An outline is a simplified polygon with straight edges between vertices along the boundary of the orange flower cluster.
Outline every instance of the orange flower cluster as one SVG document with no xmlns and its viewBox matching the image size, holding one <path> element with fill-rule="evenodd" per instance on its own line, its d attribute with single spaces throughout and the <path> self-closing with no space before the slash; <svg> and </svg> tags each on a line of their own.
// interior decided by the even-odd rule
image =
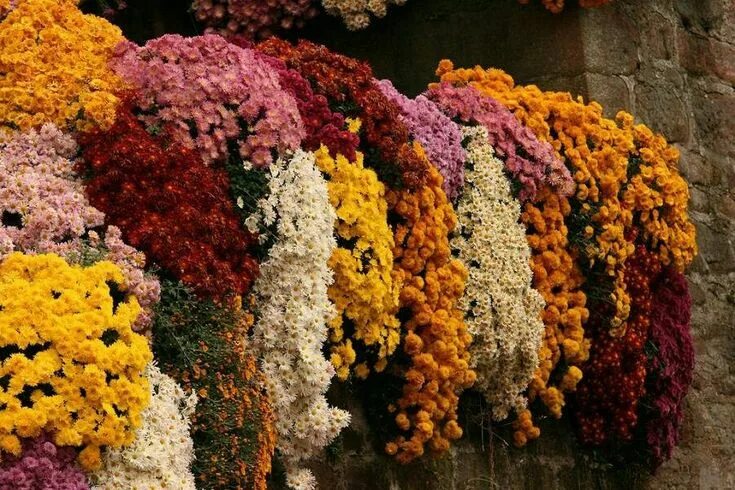
<svg viewBox="0 0 735 490">
<path fill-rule="evenodd" d="M 542 140 L 549 141 L 571 169 L 577 185 L 575 219 L 578 235 L 572 238 L 583 266 L 591 270 L 598 263 L 604 267 L 604 273 L 614 281 L 614 288 L 608 299 L 615 307 L 611 334 L 624 335 L 625 322 L 630 312 L 630 299 L 625 286 L 624 265 L 635 249 L 631 232 L 639 221 L 644 222 L 645 236 L 666 264 L 672 261 L 680 268 L 686 267 L 696 253 L 695 232 L 686 212 L 688 197 L 687 185 L 676 169 L 678 152 L 644 126 L 634 126 L 630 114 L 619 113 L 617 122 L 603 117 L 602 107 L 594 102 L 585 104 L 581 98 L 575 99 L 568 93 L 541 91 L 537 86 L 516 86 L 511 77 L 500 70 L 480 68 L 453 70 L 452 62 L 442 61 L 437 72 L 442 80 L 461 85 L 470 84 L 485 95 L 495 98 L 505 105 Z"/>
<path fill-rule="evenodd" d="M 533 273 L 533 285 L 543 297 L 546 305 L 542 318 L 545 326 L 545 335 L 539 354 L 539 365 L 529 386 L 529 401 L 539 397 L 555 418 L 561 417 L 564 400 L 564 393 L 574 391 L 583 373 L 578 367 L 589 357 L 589 340 L 584 337 L 584 324 L 590 315 L 586 307 L 586 296 L 581 289 L 584 278 L 570 251 L 565 218 L 572 210 L 567 198 L 560 197 L 548 188 L 542 188 L 535 203 L 526 203 L 520 220 L 527 226 L 527 238 L 532 254 L 531 265 Z M 521 447 L 530 439 L 536 439 L 541 432 L 533 426 L 530 410 L 520 413 L 515 425 L 514 442 Z M 551 376 L 563 359 L 565 370 L 561 375 L 561 381 L 554 385 Z"/>
<path fill-rule="evenodd" d="M 678 272 L 682 272 L 693 260 L 697 253 L 696 232 L 694 224 L 690 221 L 687 211 L 689 192 L 687 182 L 679 173 L 677 167 L 679 156 L 678 150 L 668 144 L 663 136 L 655 134 L 644 125 L 633 125 L 633 117 L 625 112 L 618 114 L 618 123 L 623 130 L 632 133 L 637 152 L 632 158 L 632 165 L 639 165 L 638 172 L 632 177 L 623 193 L 623 200 L 627 208 L 632 209 L 650 249 L 656 252 L 663 265 L 672 265 Z"/>
<path fill-rule="evenodd" d="M 541 0 L 541 2 L 547 10 L 553 13 L 557 13 L 561 12 L 564 8 L 565 4 L 565 0 Z M 598 7 L 602 6 L 611 2 L 613 0 L 579 0 L 579 4 L 581 7 L 588 8 Z M 524 5 L 529 4 L 531 0 L 518 0 L 520 4 Z"/>
<path fill-rule="evenodd" d="M 264 376 L 257 366 L 257 360 L 247 350 L 246 339 L 253 322 L 253 314 L 242 309 L 239 300 L 230 307 L 223 307 L 208 300 L 198 300 L 191 291 L 180 283 L 163 281 L 161 301 L 157 306 L 153 332 L 153 344 L 156 359 L 162 370 L 178 381 L 186 391 L 196 393 L 198 401 L 192 420 L 192 436 L 195 442 L 195 459 L 192 469 L 197 481 L 196 487 L 206 490 L 226 488 L 236 490 L 254 489 L 263 490 L 267 488 L 267 477 L 271 470 L 271 459 L 275 449 L 275 415 L 266 394 Z"/>
<path fill-rule="evenodd" d="M 422 455 L 426 444 L 436 453 L 449 449 L 450 441 L 460 438 L 463 432 L 457 422 L 457 408 L 461 391 L 474 383 L 476 375 L 469 367 L 468 347 L 472 340 L 463 321 L 463 315 L 456 305 L 464 290 L 467 271 L 462 263 L 451 258 L 448 236 L 456 224 L 456 216 L 442 188 L 443 179 L 434 167 L 430 167 L 427 185 L 416 190 L 390 190 L 386 197 L 389 207 L 402 220 L 395 228 L 395 272 L 404 279 L 399 301 L 402 310 L 411 313 L 404 325 L 406 333 L 403 344 L 404 351 L 411 359 L 411 366 L 404 374 L 405 383 L 402 396 L 396 404 L 389 407 L 400 430 L 407 433 L 386 444 L 386 451 L 404 464 Z M 417 153 L 425 157 L 419 144 L 414 143 Z"/>
</svg>

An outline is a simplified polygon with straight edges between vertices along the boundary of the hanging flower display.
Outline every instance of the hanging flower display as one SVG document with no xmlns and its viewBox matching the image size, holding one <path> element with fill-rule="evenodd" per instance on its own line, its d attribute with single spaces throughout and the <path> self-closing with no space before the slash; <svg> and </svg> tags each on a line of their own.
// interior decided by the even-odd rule
<svg viewBox="0 0 735 490">
<path fill-rule="evenodd" d="M 261 366 L 267 380 L 268 392 L 276 414 L 277 447 L 286 460 L 290 485 L 295 488 L 312 488 L 313 475 L 298 466 L 330 443 L 349 422 L 349 413 L 328 405 L 324 395 L 335 372 L 333 366 L 322 354 L 321 349 L 328 336 L 327 324 L 335 315 L 334 305 L 329 301 L 328 288 L 332 282 L 328 261 L 336 246 L 332 231 L 336 216 L 330 204 L 326 182 L 317 168 L 313 153 L 299 151 L 289 160 L 279 160 L 270 167 L 268 198 L 261 199 L 259 213 L 254 218 L 276 233 L 275 243 L 270 250 L 268 259 L 261 264 L 261 272 L 253 291 L 258 305 L 253 332 L 253 346 L 262 359 Z"/>
<path fill-rule="evenodd" d="M 118 447 L 133 442 L 135 429 L 141 424 L 141 413 L 149 401 L 148 384 L 142 370 L 152 357 L 145 338 L 133 332 L 131 326 L 138 314 L 140 306 L 132 295 L 121 301 L 113 296 L 115 291 L 125 291 L 124 279 L 119 269 L 109 262 L 101 262 L 88 268 L 72 267 L 54 254 L 28 256 L 15 252 L 0 264 L 0 326 L 3 336 L 0 376 L 9 381 L 0 398 L 0 416 L 7 420 L 0 434 L 0 450 L 19 456 L 22 450 L 20 438 L 37 436 L 46 430 L 57 445 L 83 447 L 79 457 L 80 464 L 87 469 L 100 467 L 100 446 Z"/>
<path fill-rule="evenodd" d="M 510 410 L 523 411 L 527 402 L 523 395 L 538 364 L 538 354 L 544 330 L 541 315 L 544 305 L 541 295 L 531 287 L 530 253 L 524 227 L 520 222 L 520 203 L 511 195 L 510 183 L 503 173 L 503 164 L 494 155 L 494 151 L 487 141 L 487 130 L 482 126 L 462 128 L 463 140 L 467 142 L 466 182 L 464 191 L 457 204 L 458 227 L 450 244 L 458 259 L 467 265 L 469 272 L 465 293 L 460 304 L 464 313 L 469 332 L 475 341 L 470 349 L 471 365 L 478 377 L 475 389 L 481 391 L 492 408 L 494 418 L 499 420 L 507 419 Z"/>
<path fill-rule="evenodd" d="M 114 48 L 123 38 L 118 28 L 99 18 L 81 13 L 72 0 L 24 0 L 19 2 L 0 23 L 0 70 L 4 75 L 0 81 L 0 128 L 26 130 L 50 122 L 64 129 L 88 129 L 96 125 L 109 126 L 114 118 L 117 98 L 113 93 L 121 88 L 122 82 L 107 65 Z"/>
<path fill-rule="evenodd" d="M 277 74 L 250 50 L 238 47 L 213 34 L 188 39 L 177 35 L 166 35 L 139 47 L 128 41 L 117 46 L 111 65 L 116 73 L 136 90 L 133 102 L 139 116 L 149 131 L 158 132 L 164 128 L 181 144 L 189 149 L 198 151 L 206 164 L 223 163 L 232 157 L 247 160 L 258 166 L 267 166 L 273 159 L 274 155 L 298 148 L 304 136 L 303 125 L 293 98 L 281 89 Z"/>
<path fill-rule="evenodd" d="M 694 228 L 688 215 L 688 186 L 677 170 L 678 151 L 627 113 L 606 119 L 599 104 L 519 84 L 498 69 L 457 69 L 447 60 L 439 64 L 439 81 L 413 100 L 388 81 L 376 81 L 369 65 L 307 41 L 253 40 L 312 17 L 317 2 L 196 0 L 195 15 L 215 33 L 188 38 L 169 34 L 137 47 L 105 20 L 81 13 L 73 0 L 0 0 L 0 329 L 0 487 L 85 489 L 147 488 L 265 490 L 272 468 L 284 468 L 286 485 L 297 490 L 317 488 L 309 466 L 351 422 L 351 415 L 327 396 L 332 383 L 343 382 L 366 403 L 366 419 L 378 422 L 385 451 L 402 463 L 447 451 L 460 436 L 461 393 L 474 387 L 490 406 L 494 421 L 509 420 L 518 447 L 539 436 L 538 416 L 569 414 L 583 444 L 604 448 L 643 448 L 615 453 L 660 466 L 679 441 L 684 398 L 692 381 L 694 354 L 690 323 L 691 301 L 683 273 L 697 253 Z M 323 0 L 323 7 L 359 28 L 397 1 L 351 2 Z M 564 2 L 543 2 L 553 10 Z"/>
<path fill-rule="evenodd" d="M 358 152 L 353 163 L 340 154 L 334 160 L 324 146 L 316 154 L 316 165 L 328 178 L 329 199 L 336 212 L 335 231 L 338 246 L 330 256 L 329 265 L 334 274 L 334 282 L 329 288 L 329 298 L 336 306 L 337 314 L 330 322 L 331 359 L 341 379 L 346 379 L 352 369 L 359 378 L 366 378 L 372 367 L 379 372 L 384 370 L 389 357 L 399 344 L 398 297 L 401 283 L 393 277 L 393 236 L 387 222 L 387 206 L 384 187 L 372 170 L 364 168 L 362 154 Z M 344 336 L 348 325 L 353 332 L 349 337 Z"/>
</svg>

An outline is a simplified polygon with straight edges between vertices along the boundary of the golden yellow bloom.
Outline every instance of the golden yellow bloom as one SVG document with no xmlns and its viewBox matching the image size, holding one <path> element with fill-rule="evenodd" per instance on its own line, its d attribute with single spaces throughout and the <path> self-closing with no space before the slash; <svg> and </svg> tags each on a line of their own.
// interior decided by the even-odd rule
<svg viewBox="0 0 735 490">
<path fill-rule="evenodd" d="M 114 47 L 123 39 L 120 29 L 105 20 L 95 16 L 83 14 L 72 0 L 23 0 L 0 22 L 0 72 L 5 74 L 0 78 L 0 127 L 25 130 L 49 122 L 66 129 L 86 130 L 95 125 L 106 127 L 112 124 L 118 100 L 113 93 L 122 87 L 122 82 L 107 66 Z M 0 3 L 0 19 L 4 7 Z"/>
<path fill-rule="evenodd" d="M 634 125 L 632 115 L 621 112 L 615 121 L 603 117 L 602 107 L 594 101 L 586 105 L 581 98 L 575 99 L 568 93 L 542 91 L 536 86 L 517 86 L 509 75 L 497 69 L 455 69 L 450 61 L 442 61 L 437 71 L 443 81 L 461 85 L 471 84 L 483 94 L 495 98 L 505 105 L 541 139 L 550 142 L 572 170 L 577 186 L 576 201 L 582 205 L 576 215 L 589 223 L 579 231 L 580 237 L 594 241 L 579 249 L 579 258 L 587 268 L 601 262 L 614 283 L 616 312 L 612 322 L 612 334 L 623 335 L 630 308 L 630 299 L 625 288 L 624 265 L 633 252 L 639 226 L 643 232 L 643 238 L 665 264 L 671 263 L 679 270 L 683 270 L 692 260 L 697 251 L 694 227 L 687 214 L 688 191 L 686 183 L 677 171 L 678 152 L 661 137 L 642 125 Z"/>
<path fill-rule="evenodd" d="M 54 254 L 31 256 L 13 252 L 0 266 L 0 347 L 4 352 L 0 358 L 0 377 L 8 380 L 7 386 L 0 394 L 0 449 L 15 453 L 20 450 L 19 438 L 36 437 L 43 431 L 50 433 L 57 445 L 84 447 L 79 462 L 88 469 L 99 466 L 99 446 L 118 447 L 132 442 L 135 430 L 140 424 L 140 414 L 148 403 L 149 389 L 143 373 L 152 356 L 146 339 L 130 328 L 141 311 L 137 301 L 131 294 L 119 301 L 110 293 L 114 283 L 124 291 L 123 275 L 118 267 L 109 262 L 100 262 L 90 267 L 71 266 Z"/>
<path fill-rule="evenodd" d="M 410 317 L 403 325 L 405 333 L 404 351 L 411 359 L 411 366 L 404 374 L 403 394 L 397 404 L 396 423 L 407 433 L 386 444 L 386 452 L 396 455 L 397 460 L 404 463 L 422 455 L 426 444 L 436 453 L 449 448 L 450 441 L 461 437 L 462 431 L 456 421 L 460 392 L 474 383 L 477 374 L 469 368 L 469 346 L 472 339 L 463 320 L 463 315 L 458 305 L 468 273 L 463 264 L 451 257 L 448 236 L 457 224 L 456 215 L 442 188 L 442 176 L 431 165 L 426 185 L 414 191 L 392 189 L 387 192 L 388 207 L 402 220 L 395 227 L 395 271 L 402 279 L 403 287 L 400 294 L 400 307 L 410 312 Z M 425 158 L 422 147 L 415 143 L 416 153 Z"/>
<path fill-rule="evenodd" d="M 349 375 L 351 366 L 356 362 L 361 362 L 354 372 L 360 378 L 366 377 L 372 368 L 380 372 L 386 364 L 382 362 L 395 351 L 400 339 L 399 322 L 396 316 L 400 283 L 393 278 L 393 237 L 387 222 L 387 206 L 384 187 L 373 170 L 363 167 L 363 155 L 358 152 L 356 162 L 349 162 L 342 154 L 333 159 L 325 146 L 316 152 L 316 163 L 319 169 L 329 176 L 328 189 L 330 202 L 336 211 L 335 231 L 339 246 L 334 251 L 328 263 L 334 274 L 334 282 L 328 289 L 330 300 L 336 305 L 337 315 L 330 323 L 332 348 L 332 361 L 340 378 L 345 380 Z M 343 326 L 346 321 L 351 325 L 351 335 L 345 338 Z"/>
<path fill-rule="evenodd" d="M 359 134 L 360 130 L 362 126 L 362 121 L 358 118 L 346 118 L 345 120 L 347 124 L 348 131 L 354 134 Z"/>
</svg>

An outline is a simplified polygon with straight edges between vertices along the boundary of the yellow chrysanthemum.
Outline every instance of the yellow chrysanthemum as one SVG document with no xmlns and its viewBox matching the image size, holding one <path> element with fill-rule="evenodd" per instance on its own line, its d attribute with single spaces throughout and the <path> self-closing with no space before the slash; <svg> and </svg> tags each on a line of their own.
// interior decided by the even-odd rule
<svg viewBox="0 0 735 490">
<path fill-rule="evenodd" d="M 328 187 L 330 201 L 336 212 L 335 231 L 339 245 L 330 258 L 329 265 L 334 273 L 334 282 L 329 289 L 329 298 L 336 305 L 337 314 L 330 323 L 332 348 L 332 361 L 341 380 L 347 378 L 354 363 L 359 362 L 354 371 L 358 377 L 365 378 L 372 368 L 380 372 L 385 366 L 384 360 L 394 352 L 400 340 L 399 329 L 400 325 L 396 316 L 400 283 L 394 279 L 392 272 L 393 260 L 393 237 L 387 222 L 387 206 L 384 187 L 373 170 L 363 167 L 363 155 L 358 152 L 356 161 L 350 162 L 342 154 L 333 159 L 325 146 L 315 153 L 318 169 L 329 176 Z M 345 321 L 351 324 L 351 335 L 345 336 L 344 327 Z M 368 349 L 375 353 L 368 359 L 364 356 Z M 357 353 L 353 344 L 361 344 Z"/>
<path fill-rule="evenodd" d="M 83 447 L 79 462 L 88 469 L 99 465 L 99 446 L 118 447 L 132 442 L 135 429 L 141 424 L 140 415 L 149 400 L 148 382 L 142 373 L 152 356 L 146 339 L 131 328 L 140 310 L 136 297 L 113 298 L 116 286 L 123 288 L 123 276 L 118 267 L 109 262 L 100 262 L 90 267 L 71 266 L 54 254 L 31 256 L 13 252 L 0 266 L 0 380 L 4 380 L 0 392 L 0 449 L 18 454 L 20 447 L 19 438 L 37 437 L 41 432 L 49 432 L 57 445 Z"/>
</svg>

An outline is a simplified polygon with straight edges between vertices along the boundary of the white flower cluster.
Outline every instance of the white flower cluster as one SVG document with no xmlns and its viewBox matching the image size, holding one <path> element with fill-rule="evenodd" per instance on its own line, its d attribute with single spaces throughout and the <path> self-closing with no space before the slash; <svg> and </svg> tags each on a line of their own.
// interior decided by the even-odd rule
<svg viewBox="0 0 735 490">
<path fill-rule="evenodd" d="M 328 288 L 333 279 L 327 262 L 336 246 L 332 231 L 336 214 L 329 201 L 327 183 L 316 166 L 314 154 L 298 150 L 290 160 L 282 159 L 269 167 L 269 195 L 259 202 L 258 220 L 268 229 L 275 230 L 276 240 L 260 269 L 260 275 L 254 286 L 258 306 L 253 332 L 253 345 L 261 360 L 261 367 L 266 379 L 270 399 L 276 415 L 277 446 L 286 463 L 289 485 L 300 490 L 315 489 L 315 480 L 308 470 L 301 469 L 299 464 L 327 446 L 349 422 L 350 418 L 347 412 L 328 405 L 325 395 L 335 371 L 332 365 L 323 355 L 322 348 L 328 337 L 327 321 L 335 316 L 335 309 L 328 297 Z"/>
<path fill-rule="evenodd" d="M 389 4 L 401 5 L 405 4 L 407 0 L 322 0 L 323 7 L 329 14 L 342 17 L 343 21 L 349 30 L 358 30 L 363 29 L 369 25 L 370 21 L 370 13 L 379 18 L 384 17 L 387 12 L 387 8 Z"/>
<path fill-rule="evenodd" d="M 544 325 L 540 317 L 545 303 L 540 295 L 531 285 L 530 252 L 523 227 L 519 222 L 521 206 L 511 193 L 510 183 L 503 170 L 503 163 L 495 157 L 493 149 L 487 142 L 487 131 L 483 126 L 462 127 L 467 152 L 466 179 L 464 191 L 457 205 L 458 227 L 451 242 L 452 248 L 469 270 L 469 276 L 460 306 L 464 310 L 468 328 L 474 339 L 470 350 L 473 368 L 478 376 L 476 387 L 485 397 L 493 409 L 493 419 L 504 420 L 511 409 L 520 410 L 528 403 L 523 394 L 538 364 L 538 353 L 544 332 Z"/>
<path fill-rule="evenodd" d="M 152 364 L 147 367 L 146 375 L 150 384 L 151 396 L 150 403 L 142 414 L 142 424 L 136 433 L 136 438 L 132 445 L 122 448 L 108 448 L 103 454 L 103 467 L 91 476 L 92 490 L 117 490 L 124 489 L 157 490 L 162 489 L 195 490 L 195 480 L 190 468 L 194 457 L 193 442 L 190 436 L 190 419 L 196 406 L 196 398 L 194 394 L 187 395 L 173 379 L 162 373 L 158 367 Z"/>
</svg>

